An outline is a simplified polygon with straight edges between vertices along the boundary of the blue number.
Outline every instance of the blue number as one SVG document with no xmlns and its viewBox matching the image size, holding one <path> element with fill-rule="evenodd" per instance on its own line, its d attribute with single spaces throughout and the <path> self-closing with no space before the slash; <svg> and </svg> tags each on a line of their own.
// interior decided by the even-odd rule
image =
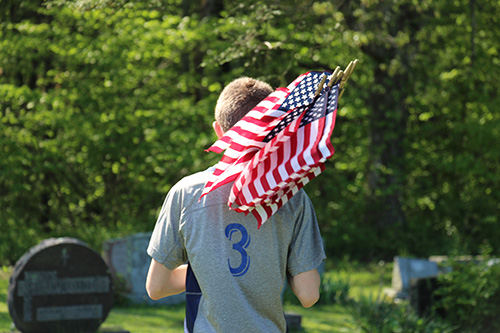
<svg viewBox="0 0 500 333">
<path fill-rule="evenodd" d="M 248 270 L 250 263 L 250 258 L 247 254 L 246 249 L 250 243 L 250 237 L 247 231 L 243 225 L 237 223 L 233 223 L 228 225 L 225 229 L 225 235 L 230 241 L 233 234 L 238 230 L 241 234 L 241 240 L 238 242 L 232 245 L 232 248 L 237 251 L 241 254 L 241 262 L 239 266 L 235 268 L 231 266 L 230 260 L 228 258 L 228 265 L 231 272 L 233 276 L 241 276 L 245 274 Z"/>
</svg>

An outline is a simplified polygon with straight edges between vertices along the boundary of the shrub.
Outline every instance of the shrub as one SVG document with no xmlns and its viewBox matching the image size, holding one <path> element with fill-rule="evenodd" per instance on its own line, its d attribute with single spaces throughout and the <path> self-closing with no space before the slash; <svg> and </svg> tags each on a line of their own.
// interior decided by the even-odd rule
<svg viewBox="0 0 500 333">
<path fill-rule="evenodd" d="M 319 304 L 346 304 L 349 300 L 350 282 L 341 278 L 336 279 L 332 277 L 325 277 L 323 274 L 320 289 L 320 295 Z"/>
<path fill-rule="evenodd" d="M 408 303 L 396 304 L 387 300 L 379 294 L 375 299 L 373 295 L 361 295 L 358 301 L 351 303 L 350 310 L 355 323 L 359 330 L 365 332 L 378 332 L 382 333 L 395 332 L 409 332 L 418 333 L 437 332 L 441 333 L 452 332 L 453 328 L 450 325 L 439 318 L 429 317 L 419 317 Z"/>
<path fill-rule="evenodd" d="M 347 304 L 349 301 L 349 295 L 350 285 L 349 281 L 339 278 L 327 277 L 323 274 L 321 278 L 320 294 L 320 298 L 317 304 Z M 283 292 L 283 301 L 287 304 L 300 305 L 300 303 L 287 283 Z"/>
<path fill-rule="evenodd" d="M 482 250 L 482 261 L 461 261 L 456 259 L 450 260 L 451 271 L 440 276 L 439 279 L 441 286 L 435 293 L 441 298 L 434 308 L 440 308 L 444 311 L 446 320 L 460 328 L 460 331 L 471 332 L 500 332 L 500 264 L 489 256 L 490 251 L 489 247 Z"/>
</svg>

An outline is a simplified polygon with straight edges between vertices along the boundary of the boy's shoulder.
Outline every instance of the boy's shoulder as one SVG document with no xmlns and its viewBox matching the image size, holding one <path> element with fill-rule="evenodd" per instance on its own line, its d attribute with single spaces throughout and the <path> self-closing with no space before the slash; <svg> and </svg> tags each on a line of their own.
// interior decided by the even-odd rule
<svg viewBox="0 0 500 333">
<path fill-rule="evenodd" d="M 227 205 L 229 193 L 234 182 L 232 182 L 225 184 L 220 187 L 215 189 L 208 194 L 202 197 L 201 196 L 207 182 L 211 177 L 215 168 L 211 166 L 210 168 L 194 173 L 183 178 L 174 185 L 170 191 L 171 192 L 179 194 L 186 198 L 186 194 L 189 197 L 196 197 L 197 202 L 200 199 L 204 203 L 208 199 L 210 203 L 222 202 Z M 296 211 L 299 207 L 304 208 L 311 204 L 309 197 L 303 188 L 294 194 L 282 208 L 287 207 L 280 210 L 289 210 Z"/>
<path fill-rule="evenodd" d="M 204 186 L 210 176 L 212 172 L 211 173 L 210 169 L 205 169 L 207 170 L 200 171 L 186 176 L 180 179 L 172 188 L 173 189 L 179 189 L 187 187 L 198 186 Z"/>
<path fill-rule="evenodd" d="M 171 188 L 169 192 L 175 193 L 184 192 L 182 193 L 191 192 L 202 192 L 204 188 L 206 183 L 212 174 L 214 169 L 209 168 L 208 169 L 194 173 L 190 175 L 186 176 L 181 179 Z"/>
</svg>

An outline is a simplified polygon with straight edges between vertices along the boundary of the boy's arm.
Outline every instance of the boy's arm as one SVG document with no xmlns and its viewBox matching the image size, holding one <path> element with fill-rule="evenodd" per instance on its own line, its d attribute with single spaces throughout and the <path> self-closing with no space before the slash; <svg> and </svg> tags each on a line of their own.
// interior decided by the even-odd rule
<svg viewBox="0 0 500 333">
<path fill-rule="evenodd" d="M 185 284 L 186 280 L 187 264 L 182 265 L 172 270 L 169 269 L 152 258 L 146 281 L 146 289 L 148 294 L 151 299 L 156 300 L 165 297 L 181 293 L 181 292 L 185 291 Z"/>
<path fill-rule="evenodd" d="M 288 282 L 292 290 L 299 300 L 303 307 L 308 308 L 315 304 L 319 299 L 319 289 L 321 280 L 317 269 L 313 269 L 293 276 L 289 276 Z"/>
</svg>

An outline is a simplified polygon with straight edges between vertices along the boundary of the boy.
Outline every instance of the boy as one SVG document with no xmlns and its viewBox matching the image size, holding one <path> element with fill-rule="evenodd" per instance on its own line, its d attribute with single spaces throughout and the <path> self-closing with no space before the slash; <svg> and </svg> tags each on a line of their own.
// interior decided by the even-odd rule
<svg viewBox="0 0 500 333">
<path fill-rule="evenodd" d="M 221 186 L 199 200 L 207 178 L 215 170 L 211 168 L 182 179 L 168 193 L 154 229 L 147 252 L 152 258 L 146 282 L 146 289 L 152 300 L 187 291 L 185 330 L 189 332 L 285 332 L 286 327 L 281 298 L 281 293 L 287 276 L 292 290 L 304 307 L 311 307 L 319 298 L 320 277 L 316 269 L 325 258 L 320 233 L 312 204 L 303 190 L 298 192 L 265 223 L 258 229 L 256 220 L 251 214 L 245 215 L 228 209 L 227 202 L 232 183 Z M 232 82 L 224 88 L 217 102 L 213 126 L 216 134 L 219 138 L 249 111 L 272 92 L 272 88 L 264 82 L 244 77 Z"/>
</svg>

